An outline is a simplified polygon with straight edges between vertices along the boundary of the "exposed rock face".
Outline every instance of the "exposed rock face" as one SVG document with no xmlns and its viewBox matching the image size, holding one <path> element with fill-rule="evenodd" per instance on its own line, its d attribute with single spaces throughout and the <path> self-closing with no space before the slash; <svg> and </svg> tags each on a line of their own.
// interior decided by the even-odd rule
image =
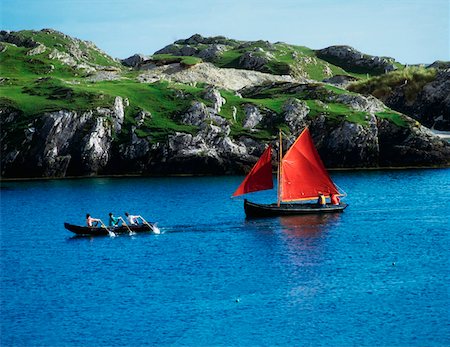
<svg viewBox="0 0 450 347">
<path fill-rule="evenodd" d="M 256 127 L 261 121 L 263 119 L 263 115 L 257 107 L 253 105 L 249 104 L 244 106 L 244 111 L 246 115 L 245 118 L 243 122 L 243 127 L 248 129 L 252 129 Z"/>
<path fill-rule="evenodd" d="M 17 177 L 63 177 L 69 175 L 95 175 L 103 172 L 110 158 L 110 151 L 113 140 L 113 134 L 120 132 L 124 113 L 122 99 L 118 96 L 112 109 L 99 109 L 82 113 L 62 111 L 47 113 L 30 124 L 25 130 L 24 140 L 15 146 L 9 138 L 14 135 L 14 130 L 7 131 L 11 129 L 10 125 L 17 122 L 21 114 L 10 110 L 1 110 L 7 115 L 2 122 L 4 144 L 2 148 L 2 153 L 7 153 L 6 157 L 2 157 L 2 175 Z"/>
<path fill-rule="evenodd" d="M 333 125 L 322 116 L 320 116 L 312 121 L 310 125 L 312 134 L 323 161 L 332 167 L 369 167 L 378 165 L 379 154 L 378 135 L 377 120 L 375 116 L 370 117 L 369 126 L 364 126 L 360 124 L 352 123 L 345 121 Z"/>
<path fill-rule="evenodd" d="M 430 165 L 449 165 L 450 159 L 450 147 L 449 143 L 439 138 L 426 128 L 422 126 L 417 125 L 409 129 L 396 126 L 390 123 L 385 120 L 381 120 L 378 125 L 379 129 L 380 157 L 379 164 L 382 166 L 398 166 L 399 160 L 406 166 L 419 166 L 424 165 L 424 161 L 430 163 Z"/>
<path fill-rule="evenodd" d="M 297 129 L 301 129 L 306 126 L 306 118 L 310 111 L 309 107 L 307 106 L 306 102 L 296 99 L 289 99 L 283 106 L 284 116 L 284 120 L 291 130 Z"/>
<path fill-rule="evenodd" d="M 317 54 L 320 58 L 344 67 L 348 67 L 351 69 L 352 66 L 358 69 L 371 71 L 375 71 L 382 73 L 392 71 L 396 69 L 394 64 L 395 60 L 392 58 L 373 56 L 363 54 L 350 46 L 339 45 L 337 46 L 332 46 L 316 51 Z"/>
<path fill-rule="evenodd" d="M 240 173 L 248 171 L 263 151 L 265 143 L 246 136 L 235 138 L 230 136 L 230 122 L 216 113 L 217 109 L 196 101 L 181 118 L 183 123 L 198 126 L 198 131 L 192 134 L 179 132 L 169 136 L 167 142 L 152 143 L 151 136 L 139 137 L 136 132 L 140 121 L 152 115 L 148 113 L 137 115 L 137 126 L 132 126 L 128 141 L 119 145 L 114 144 L 114 135 L 121 131 L 124 113 L 122 100 L 118 97 L 111 109 L 98 109 L 82 113 L 64 111 L 47 113 L 23 130 L 20 143 L 15 144 L 10 138 L 18 136 L 10 127 L 21 115 L 12 109 L 2 109 L 2 177 L 61 177 L 69 175 L 120 174 L 129 173 L 150 173 L 155 174 L 178 173 L 211 174 Z M 367 125 L 329 119 L 322 115 L 311 117 L 307 105 L 300 100 L 290 99 L 283 106 L 285 120 L 292 134 L 285 138 L 284 145 L 287 149 L 305 126 L 309 126 L 316 146 L 326 167 L 353 167 L 450 165 L 450 144 L 438 138 L 425 128 L 412 122 L 409 127 L 400 127 L 370 114 Z M 253 105 L 248 105 L 248 117 L 245 121 L 249 127 L 273 122 L 274 114 L 262 112 Z"/>
</svg>

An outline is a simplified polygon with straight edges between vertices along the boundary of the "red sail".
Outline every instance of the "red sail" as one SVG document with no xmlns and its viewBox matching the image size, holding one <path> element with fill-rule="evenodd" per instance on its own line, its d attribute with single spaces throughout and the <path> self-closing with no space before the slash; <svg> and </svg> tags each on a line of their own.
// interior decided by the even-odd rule
<svg viewBox="0 0 450 347">
<path fill-rule="evenodd" d="M 248 193 L 258 191 L 265 190 L 273 188 L 272 169 L 271 158 L 271 146 L 268 147 L 249 173 L 241 184 L 237 189 L 232 196 L 237 196 Z"/>
<path fill-rule="evenodd" d="M 281 201 L 288 201 L 305 200 L 317 198 L 319 193 L 329 196 L 331 194 L 339 194 L 337 187 L 333 183 L 324 166 L 314 145 L 307 127 L 300 135 L 296 141 L 288 151 L 282 160 L 281 183 Z"/>
</svg>

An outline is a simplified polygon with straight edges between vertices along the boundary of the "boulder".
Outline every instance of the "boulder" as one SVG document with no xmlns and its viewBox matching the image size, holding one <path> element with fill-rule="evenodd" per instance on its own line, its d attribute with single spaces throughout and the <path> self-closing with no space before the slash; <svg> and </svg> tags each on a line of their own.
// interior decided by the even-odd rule
<svg viewBox="0 0 450 347">
<path fill-rule="evenodd" d="M 120 60 L 123 65 L 129 67 L 135 68 L 138 67 L 145 62 L 148 58 L 147 56 L 140 54 L 135 54 L 125 59 Z"/>
</svg>

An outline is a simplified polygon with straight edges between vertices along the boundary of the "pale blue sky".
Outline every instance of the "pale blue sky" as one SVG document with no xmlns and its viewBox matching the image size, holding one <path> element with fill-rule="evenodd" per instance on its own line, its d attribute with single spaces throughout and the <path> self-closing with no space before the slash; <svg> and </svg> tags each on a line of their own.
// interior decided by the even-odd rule
<svg viewBox="0 0 450 347">
<path fill-rule="evenodd" d="M 52 28 L 81 39 L 90 40 L 113 57 L 124 58 L 136 53 L 150 54 L 177 39 L 186 38 L 196 33 L 206 36 L 220 35 L 240 40 L 251 40 L 264 39 L 272 42 L 281 41 L 316 49 L 338 44 L 348 44 L 365 53 L 393 57 L 403 63 L 430 63 L 436 60 L 450 60 L 450 0 L 221 0 L 217 1 L 195 0 L 49 0 L 0 0 L 1 29 L 12 30 Z"/>
</svg>

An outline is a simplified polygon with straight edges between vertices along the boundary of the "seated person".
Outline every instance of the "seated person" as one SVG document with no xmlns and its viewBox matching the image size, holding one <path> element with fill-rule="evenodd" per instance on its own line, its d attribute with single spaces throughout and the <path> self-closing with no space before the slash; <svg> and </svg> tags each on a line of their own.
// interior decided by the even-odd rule
<svg viewBox="0 0 450 347">
<path fill-rule="evenodd" d="M 95 227 L 97 226 L 100 221 L 101 223 L 100 219 L 92 218 L 89 213 L 88 215 L 87 213 L 86 218 L 86 223 L 88 227 Z"/>
<path fill-rule="evenodd" d="M 334 205 L 339 205 L 340 203 L 340 199 L 338 194 L 333 194 L 330 196 L 331 204 Z"/>
<path fill-rule="evenodd" d="M 119 217 L 115 217 L 112 213 L 109 213 L 109 226 L 118 226 L 119 224 L 120 219 Z"/>
<path fill-rule="evenodd" d="M 143 218 L 139 215 L 131 215 L 127 212 L 125 212 L 125 216 L 127 217 L 128 224 L 132 225 L 136 225 L 140 223 L 138 223 L 138 218 Z"/>
<path fill-rule="evenodd" d="M 321 207 L 325 207 L 326 205 L 326 199 L 324 195 L 320 192 L 319 193 L 317 204 Z"/>
</svg>

